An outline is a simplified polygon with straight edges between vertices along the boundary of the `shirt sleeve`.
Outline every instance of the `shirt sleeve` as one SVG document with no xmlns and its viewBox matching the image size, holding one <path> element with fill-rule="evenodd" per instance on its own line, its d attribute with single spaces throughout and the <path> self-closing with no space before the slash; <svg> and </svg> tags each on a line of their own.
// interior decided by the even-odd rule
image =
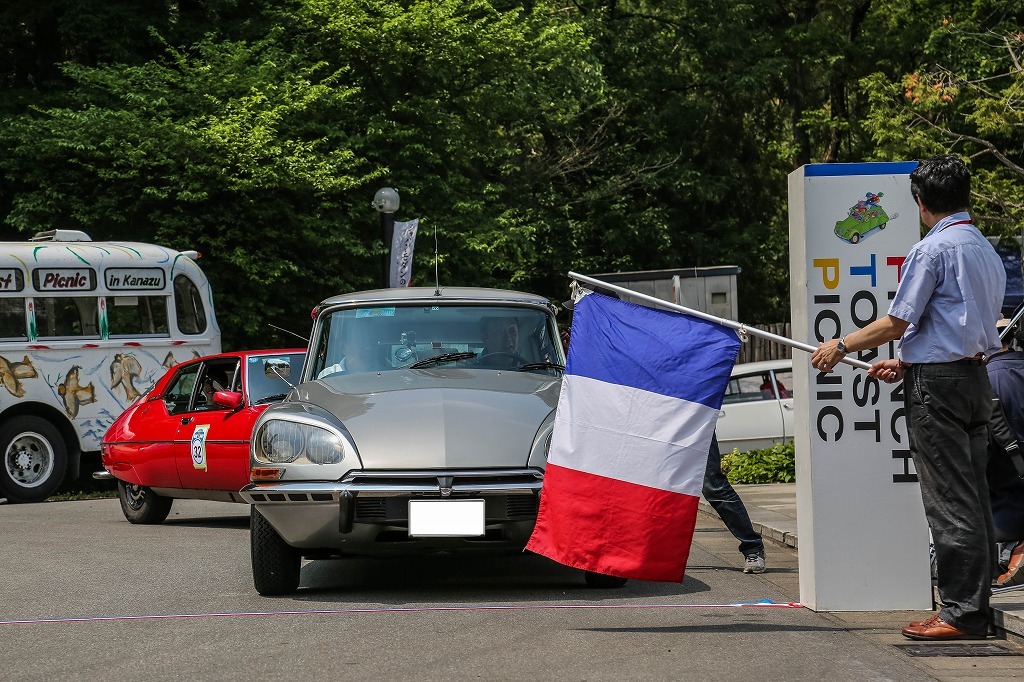
<svg viewBox="0 0 1024 682">
<path fill-rule="evenodd" d="M 935 290 L 938 281 L 933 258 L 915 248 L 911 250 L 903 265 L 902 278 L 887 314 L 917 326 L 924 311 Z"/>
</svg>

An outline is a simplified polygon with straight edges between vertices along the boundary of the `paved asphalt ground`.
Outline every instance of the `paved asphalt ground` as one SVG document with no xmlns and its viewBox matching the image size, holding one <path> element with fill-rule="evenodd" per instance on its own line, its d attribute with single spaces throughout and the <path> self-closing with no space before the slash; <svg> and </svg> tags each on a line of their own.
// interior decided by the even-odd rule
<svg viewBox="0 0 1024 682">
<path fill-rule="evenodd" d="M 594 590 L 585 586 L 581 574 L 535 556 L 475 557 L 432 556 L 395 560 L 316 561 L 304 566 L 300 592 L 287 598 L 263 599 L 251 587 L 247 506 L 191 501 L 177 501 L 166 524 L 135 527 L 125 521 L 115 499 L 0 506 L 0 680 L 214 679 L 619 680 L 854 680 L 1007 679 L 1024 675 L 1022 649 L 1006 641 L 916 646 L 898 634 L 899 627 L 926 612 L 819 614 L 803 608 L 733 605 L 768 600 L 781 605 L 798 599 L 797 560 L 793 548 L 769 544 L 769 573 L 744 576 L 735 542 L 715 516 L 700 515 L 686 579 L 682 584 L 631 582 L 619 590 Z M 994 656 L 915 656 L 910 653 L 979 653 L 978 647 Z"/>
</svg>

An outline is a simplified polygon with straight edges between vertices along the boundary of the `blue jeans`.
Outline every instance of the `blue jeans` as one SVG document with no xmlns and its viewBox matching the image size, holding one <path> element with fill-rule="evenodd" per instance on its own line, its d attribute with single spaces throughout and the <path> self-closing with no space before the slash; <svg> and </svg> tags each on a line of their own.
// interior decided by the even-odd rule
<svg viewBox="0 0 1024 682">
<path fill-rule="evenodd" d="M 713 507 L 734 537 L 740 541 L 739 550 L 745 556 L 756 554 L 763 556 L 765 551 L 761 536 L 755 531 L 742 501 L 721 470 L 721 455 L 716 435 L 713 435 L 708 458 L 702 493 L 709 504 Z"/>
</svg>

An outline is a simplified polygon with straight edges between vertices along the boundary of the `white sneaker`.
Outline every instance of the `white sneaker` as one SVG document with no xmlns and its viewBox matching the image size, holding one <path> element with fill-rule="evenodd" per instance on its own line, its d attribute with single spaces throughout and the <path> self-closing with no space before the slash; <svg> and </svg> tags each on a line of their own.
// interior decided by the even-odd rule
<svg viewBox="0 0 1024 682">
<path fill-rule="evenodd" d="M 743 573 L 748 574 L 752 573 L 757 574 L 763 573 L 766 569 L 764 556 L 759 554 L 746 555 Z"/>
</svg>

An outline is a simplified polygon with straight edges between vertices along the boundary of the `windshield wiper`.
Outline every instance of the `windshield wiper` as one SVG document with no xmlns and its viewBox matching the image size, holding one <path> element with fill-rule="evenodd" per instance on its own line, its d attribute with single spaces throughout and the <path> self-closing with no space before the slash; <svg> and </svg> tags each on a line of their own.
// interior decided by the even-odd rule
<svg viewBox="0 0 1024 682">
<path fill-rule="evenodd" d="M 564 372 L 565 367 L 560 364 L 548 361 L 528 363 L 515 368 L 518 371 L 526 371 L 538 369 L 556 369 Z"/>
<path fill-rule="evenodd" d="M 462 352 L 448 353 L 417 361 L 408 366 L 409 369 L 417 369 L 426 367 L 441 363 L 458 361 L 473 358 L 477 356 L 477 352 L 468 351 Z"/>
<path fill-rule="evenodd" d="M 282 400 L 287 397 L 288 393 L 282 393 L 266 396 L 255 401 L 251 404 L 256 405 L 263 404 L 263 403 L 275 401 Z"/>
</svg>

